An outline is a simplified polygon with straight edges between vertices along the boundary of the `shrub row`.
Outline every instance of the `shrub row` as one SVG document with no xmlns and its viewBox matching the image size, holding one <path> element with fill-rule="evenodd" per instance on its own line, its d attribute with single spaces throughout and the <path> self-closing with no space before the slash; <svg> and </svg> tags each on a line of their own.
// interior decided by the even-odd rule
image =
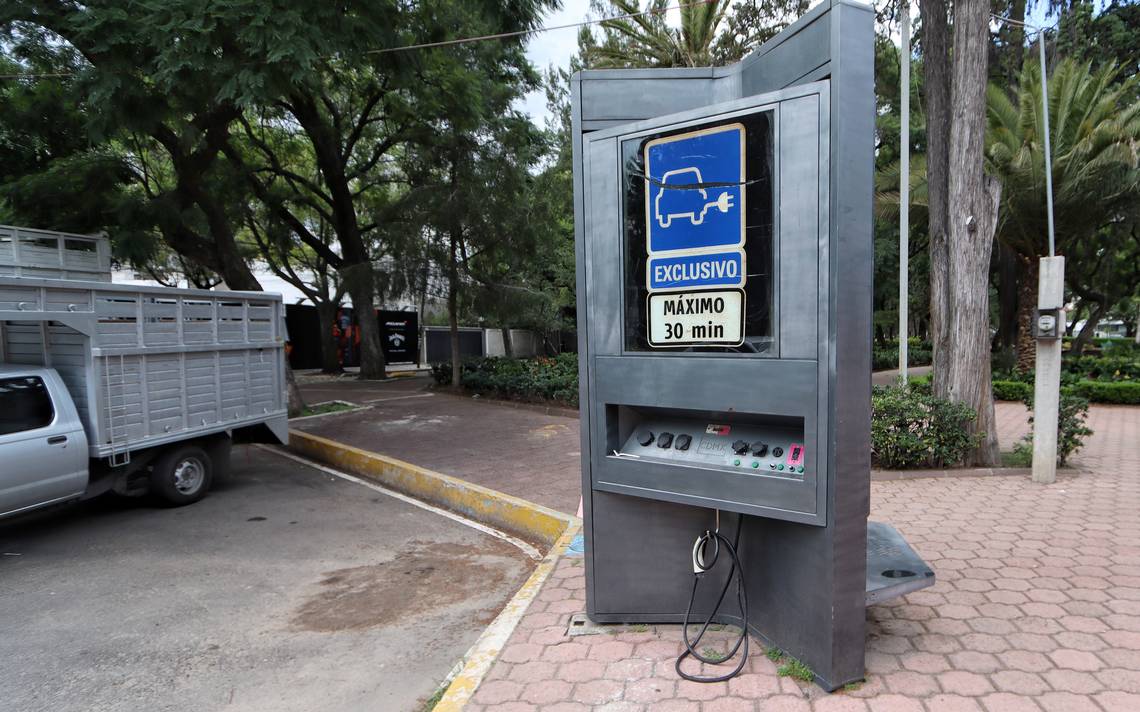
<svg viewBox="0 0 1140 712">
<path fill-rule="evenodd" d="M 872 369 L 876 371 L 888 370 L 897 367 L 899 358 L 897 347 L 882 349 L 874 349 L 872 353 Z M 908 347 L 908 366 L 924 366 L 932 363 L 932 351 L 928 348 Z"/>
<path fill-rule="evenodd" d="M 578 406 L 578 365 L 577 354 L 565 353 L 554 357 L 539 357 L 524 359 L 516 359 L 500 357 L 487 357 L 464 360 L 461 365 L 461 379 L 463 387 L 471 392 L 507 399 L 530 401 L 554 401 L 572 406 Z M 451 362 L 432 364 L 432 377 L 441 385 L 451 383 Z"/>
<path fill-rule="evenodd" d="M 1081 396 L 1091 402 L 1098 403 L 1133 405 L 1140 405 L 1140 382 L 1106 382 L 1084 380 L 1062 389 L 1063 393 L 1068 392 Z"/>
<path fill-rule="evenodd" d="M 1082 397 L 1093 403 L 1140 405 L 1140 381 L 1126 382 L 1109 382 L 1090 380 L 1063 381 L 1062 394 L 1070 394 Z M 1034 387 L 1032 382 L 1021 381 L 995 380 L 993 384 L 994 400 L 1011 401 L 1022 401 L 1032 398 Z"/>
</svg>

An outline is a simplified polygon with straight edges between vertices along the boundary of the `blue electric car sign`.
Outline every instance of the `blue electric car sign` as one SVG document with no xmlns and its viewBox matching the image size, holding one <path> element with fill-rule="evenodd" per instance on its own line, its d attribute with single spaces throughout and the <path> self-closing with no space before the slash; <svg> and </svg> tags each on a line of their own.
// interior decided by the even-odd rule
<svg viewBox="0 0 1140 712">
<path fill-rule="evenodd" d="M 745 236 L 745 127 L 740 123 L 732 123 L 648 141 L 644 150 L 646 176 L 646 231 L 649 340 L 653 346 L 738 345 L 743 342 L 744 286 L 746 281 Z"/>
</svg>

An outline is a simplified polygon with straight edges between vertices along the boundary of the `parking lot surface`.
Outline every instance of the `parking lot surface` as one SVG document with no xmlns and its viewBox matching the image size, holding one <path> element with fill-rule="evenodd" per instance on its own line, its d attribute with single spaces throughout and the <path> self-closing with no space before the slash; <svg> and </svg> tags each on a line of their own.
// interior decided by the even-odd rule
<svg viewBox="0 0 1140 712">
<path fill-rule="evenodd" d="M 528 576 L 534 564 L 513 545 L 378 492 L 256 448 L 238 448 L 234 455 L 234 476 L 199 503 L 182 509 L 160 509 L 145 501 L 104 499 L 0 524 L 0 709 L 25 712 L 172 710 L 377 710 L 416 711 Z"/>
<path fill-rule="evenodd" d="M 333 383 L 302 386 L 307 402 L 338 399 L 368 406 L 367 410 L 330 415 L 298 421 L 293 427 L 327 438 L 403 460 L 571 514 L 577 510 L 581 492 L 580 438 L 577 412 L 561 409 L 545 409 L 495 402 L 428 390 L 429 379 L 420 376 L 381 383 L 344 380 Z"/>
</svg>

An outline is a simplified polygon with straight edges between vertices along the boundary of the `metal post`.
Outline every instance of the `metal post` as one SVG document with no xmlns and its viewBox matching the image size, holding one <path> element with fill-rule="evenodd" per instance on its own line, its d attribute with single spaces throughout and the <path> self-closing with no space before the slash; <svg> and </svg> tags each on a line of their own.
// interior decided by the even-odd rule
<svg viewBox="0 0 1140 712">
<path fill-rule="evenodd" d="M 909 0 L 904 0 L 901 4 L 900 32 L 901 36 L 900 61 L 900 172 L 899 237 L 899 376 L 901 383 L 906 384 L 908 379 L 908 340 L 909 262 L 909 185 L 910 163 L 909 151 L 910 79 L 910 31 Z"/>
<path fill-rule="evenodd" d="M 1053 197 L 1051 161 L 1050 126 L 1048 93 L 1046 69 L 1045 40 L 1044 28 L 1038 34 L 1039 48 L 1044 130 L 1044 152 L 1047 208 L 1049 257 L 1053 257 L 1055 253 L 1054 225 L 1053 212 Z"/>
</svg>

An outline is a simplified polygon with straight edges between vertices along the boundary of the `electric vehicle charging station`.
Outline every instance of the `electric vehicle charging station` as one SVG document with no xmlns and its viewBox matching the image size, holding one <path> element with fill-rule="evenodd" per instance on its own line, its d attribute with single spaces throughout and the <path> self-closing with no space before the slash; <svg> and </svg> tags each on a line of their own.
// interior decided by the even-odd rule
<svg viewBox="0 0 1140 712">
<path fill-rule="evenodd" d="M 730 567 L 714 567 L 698 591 L 692 584 L 697 555 L 694 537 L 714 528 L 738 540 L 739 567 L 747 592 L 747 630 L 807 664 L 827 690 L 864 678 L 865 606 L 933 583 L 933 574 L 891 527 L 868 525 L 870 474 L 870 369 L 873 255 L 872 218 L 874 123 L 873 8 L 846 0 L 826 0 L 741 62 L 722 68 L 581 71 L 572 80 L 587 615 L 595 622 L 683 622 L 687 609 L 710 611 Z M 740 623 L 740 611 L 727 607 L 718 622 Z"/>
</svg>

